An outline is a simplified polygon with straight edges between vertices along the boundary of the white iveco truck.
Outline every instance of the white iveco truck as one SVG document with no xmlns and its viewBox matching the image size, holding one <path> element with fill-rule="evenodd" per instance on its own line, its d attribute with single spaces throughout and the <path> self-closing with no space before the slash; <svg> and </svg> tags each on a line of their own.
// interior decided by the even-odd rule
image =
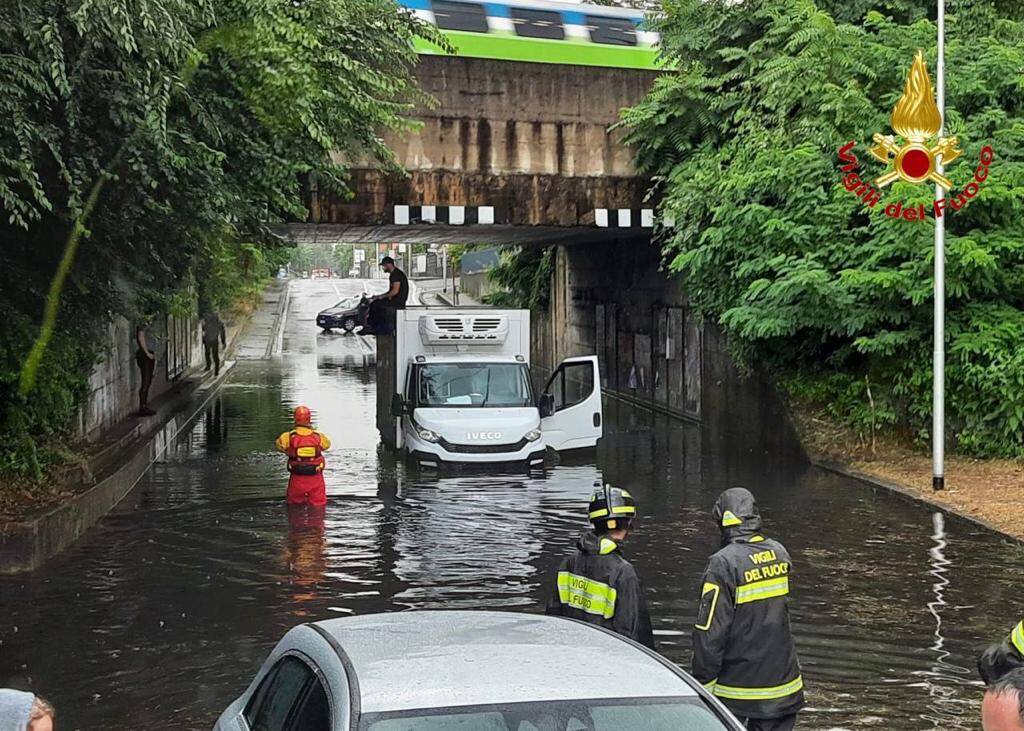
<svg viewBox="0 0 1024 731">
<path fill-rule="evenodd" d="M 602 435 L 601 384 L 596 356 L 571 357 L 560 364 L 538 398 L 534 393 L 529 363 L 530 343 L 530 313 L 526 310 L 504 310 L 485 307 L 451 308 L 413 307 L 395 312 L 395 334 L 377 336 L 377 424 L 385 444 L 397 450 L 420 466 L 437 468 L 456 463 L 522 463 L 529 467 L 543 466 L 546 447 L 561 451 L 594 447 Z"/>
</svg>

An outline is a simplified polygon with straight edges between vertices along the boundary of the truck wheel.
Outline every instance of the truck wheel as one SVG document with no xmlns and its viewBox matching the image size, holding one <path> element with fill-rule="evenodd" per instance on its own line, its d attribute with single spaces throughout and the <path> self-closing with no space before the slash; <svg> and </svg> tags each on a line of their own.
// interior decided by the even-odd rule
<svg viewBox="0 0 1024 731">
<path fill-rule="evenodd" d="M 346 333 L 351 333 L 356 328 L 357 324 L 356 320 L 351 317 L 347 317 L 342 323 L 342 327 Z"/>
</svg>

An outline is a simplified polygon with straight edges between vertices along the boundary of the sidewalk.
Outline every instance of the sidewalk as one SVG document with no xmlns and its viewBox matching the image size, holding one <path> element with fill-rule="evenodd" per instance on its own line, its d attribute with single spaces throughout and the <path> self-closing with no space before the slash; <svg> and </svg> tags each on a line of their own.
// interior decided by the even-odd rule
<svg viewBox="0 0 1024 731">
<path fill-rule="evenodd" d="M 975 459 L 952 454 L 946 459 L 946 490 L 937 492 L 932 489 L 932 468 L 930 454 L 883 436 L 877 439 L 875 445 L 864 444 L 852 430 L 837 424 L 825 415 L 792 409 L 791 415 L 805 449 L 813 464 L 817 466 L 952 512 L 994 530 L 1024 540 L 1024 461 L 1003 459 Z"/>
<path fill-rule="evenodd" d="M 130 417 L 108 430 L 87 450 L 78 464 L 68 466 L 61 477 L 26 494 L 26 501 L 11 505 L 7 515 L 0 516 L 0 575 L 33 570 L 74 542 L 125 498 L 152 463 L 161 457 L 181 430 L 189 426 L 214 396 L 235 364 L 228 359 L 252 319 L 261 321 L 268 316 L 276 322 L 287 296 L 283 283 L 274 282 L 265 291 L 262 304 L 256 311 L 226 325 L 228 343 L 219 376 L 204 371 L 202 363 L 192 367 L 169 390 L 149 403 L 156 415 L 148 417 Z M 277 335 L 267 335 L 272 344 Z"/>
<path fill-rule="evenodd" d="M 418 300 L 420 304 L 431 306 L 441 306 L 445 307 L 456 306 L 482 306 L 483 304 L 467 294 L 459 292 L 457 305 L 454 300 L 451 281 L 447 280 L 447 292 L 443 291 L 446 280 L 438 279 L 416 280 L 420 290 Z"/>
</svg>

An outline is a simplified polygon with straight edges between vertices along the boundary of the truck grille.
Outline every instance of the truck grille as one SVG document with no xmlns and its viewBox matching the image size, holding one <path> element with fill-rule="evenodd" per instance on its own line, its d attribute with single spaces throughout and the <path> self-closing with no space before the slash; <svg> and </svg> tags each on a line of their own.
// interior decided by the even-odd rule
<svg viewBox="0 0 1024 731">
<path fill-rule="evenodd" d="M 435 327 L 439 330 L 447 332 L 462 333 L 463 331 L 463 324 L 461 318 L 451 318 L 435 317 L 433 319 Z"/>
<path fill-rule="evenodd" d="M 524 437 L 517 442 L 509 444 L 455 444 L 441 438 L 438 443 L 445 450 L 452 453 L 477 454 L 500 453 L 505 453 L 518 452 L 526 446 L 527 441 Z"/>
<path fill-rule="evenodd" d="M 475 317 L 472 322 L 474 332 L 485 332 L 497 330 L 501 324 L 501 319 L 497 318 L 493 318 Z"/>
</svg>

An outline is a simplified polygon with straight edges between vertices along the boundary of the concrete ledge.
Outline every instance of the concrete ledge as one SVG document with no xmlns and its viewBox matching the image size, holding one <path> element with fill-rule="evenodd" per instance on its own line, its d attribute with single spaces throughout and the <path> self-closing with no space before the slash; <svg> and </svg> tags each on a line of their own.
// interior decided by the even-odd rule
<svg viewBox="0 0 1024 731">
<path fill-rule="evenodd" d="M 811 465 L 824 471 L 857 481 L 871 488 L 884 490 L 895 494 L 905 500 L 916 504 L 920 506 L 932 508 L 947 515 L 953 515 L 1019 543 L 1024 544 L 1024 540 L 1006 532 L 983 519 L 965 512 L 928 499 L 926 496 L 903 485 L 856 470 L 834 461 L 811 458 Z"/>
<path fill-rule="evenodd" d="M 34 570 L 50 558 L 66 549 L 98 522 L 128 495 L 153 462 L 163 455 L 179 432 L 199 416 L 230 371 L 230 367 L 225 367 L 218 378 L 166 404 L 167 415 L 162 425 L 149 432 L 141 441 L 131 446 L 135 454 L 91 487 L 32 519 L 0 526 L 0 574 L 10 574 Z"/>
</svg>

